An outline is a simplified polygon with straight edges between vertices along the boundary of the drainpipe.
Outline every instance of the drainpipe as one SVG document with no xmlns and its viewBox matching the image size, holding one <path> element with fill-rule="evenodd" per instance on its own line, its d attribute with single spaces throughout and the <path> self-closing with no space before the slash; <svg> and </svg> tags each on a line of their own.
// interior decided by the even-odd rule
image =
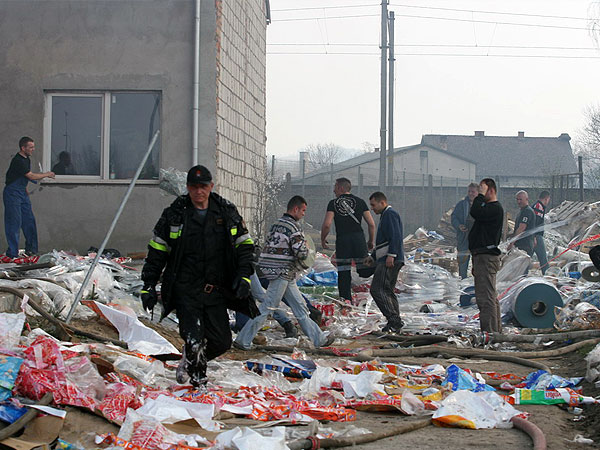
<svg viewBox="0 0 600 450">
<path fill-rule="evenodd" d="M 195 0 L 195 25 L 194 48 L 194 63 L 193 86 L 193 134 L 192 138 L 193 146 L 192 165 L 194 166 L 198 164 L 199 141 L 199 99 L 200 57 L 200 14 L 201 0 Z"/>
</svg>

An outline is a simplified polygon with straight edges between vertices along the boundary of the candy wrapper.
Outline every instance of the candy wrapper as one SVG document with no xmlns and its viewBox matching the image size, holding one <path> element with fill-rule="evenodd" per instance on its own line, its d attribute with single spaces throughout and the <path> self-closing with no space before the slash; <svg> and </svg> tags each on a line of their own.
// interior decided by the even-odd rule
<svg viewBox="0 0 600 450">
<path fill-rule="evenodd" d="M 494 388 L 484 383 L 479 381 L 469 373 L 452 363 L 446 370 L 446 376 L 441 386 L 448 386 L 452 391 L 463 390 L 467 390 L 475 392 L 488 391 L 495 391 Z"/>
<path fill-rule="evenodd" d="M 575 406 L 583 404 L 589 404 L 598 403 L 598 401 L 592 397 L 583 396 L 569 388 L 560 388 L 553 390 L 534 390 L 517 388 L 514 393 L 508 397 L 508 401 L 514 404 L 538 404 L 542 405 L 567 404 L 570 406 Z"/>
</svg>

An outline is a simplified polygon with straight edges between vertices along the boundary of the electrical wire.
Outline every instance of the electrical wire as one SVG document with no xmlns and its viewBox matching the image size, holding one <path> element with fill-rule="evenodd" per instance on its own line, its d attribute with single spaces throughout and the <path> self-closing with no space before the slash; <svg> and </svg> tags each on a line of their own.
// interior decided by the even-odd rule
<svg viewBox="0 0 600 450">
<path fill-rule="evenodd" d="M 493 57 L 510 58 L 529 58 L 552 59 L 600 59 L 600 56 L 561 55 L 528 55 L 506 54 L 472 54 L 450 53 L 402 53 L 396 52 L 395 56 L 414 56 L 457 57 L 485 57 L 489 58 Z M 267 52 L 267 55 L 327 55 L 360 56 L 381 56 L 379 52 L 333 52 L 330 51 L 326 52 Z"/>
<path fill-rule="evenodd" d="M 571 47 L 549 46 L 529 46 L 507 45 L 484 45 L 462 44 L 395 44 L 394 47 L 421 47 L 428 48 L 432 47 L 453 48 L 473 48 L 486 49 L 491 48 L 514 49 L 526 49 L 559 50 L 591 50 L 596 51 L 599 49 L 595 47 Z M 322 46 L 323 42 L 308 43 L 310 42 L 303 42 L 299 43 L 267 43 L 267 45 L 274 46 Z M 329 43 L 325 45 L 332 46 L 380 47 L 378 43 Z"/>
</svg>

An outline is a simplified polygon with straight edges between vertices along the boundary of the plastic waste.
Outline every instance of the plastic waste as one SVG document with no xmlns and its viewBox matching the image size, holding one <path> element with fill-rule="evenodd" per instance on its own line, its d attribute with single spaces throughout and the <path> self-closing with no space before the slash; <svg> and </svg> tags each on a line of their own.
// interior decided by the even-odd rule
<svg viewBox="0 0 600 450">
<path fill-rule="evenodd" d="M 13 349 L 18 346 L 23 327 L 25 320 L 25 314 L 21 312 L 22 313 L 0 313 L 0 348 Z"/>
<path fill-rule="evenodd" d="M 587 363 L 587 369 L 585 379 L 591 383 L 595 382 L 600 379 L 600 343 L 595 348 L 586 355 L 585 359 Z"/>
</svg>

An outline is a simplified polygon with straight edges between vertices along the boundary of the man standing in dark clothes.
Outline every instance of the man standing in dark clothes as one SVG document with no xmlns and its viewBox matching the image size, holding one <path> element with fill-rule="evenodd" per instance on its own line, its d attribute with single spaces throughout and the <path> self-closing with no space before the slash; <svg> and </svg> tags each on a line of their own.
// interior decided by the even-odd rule
<svg viewBox="0 0 600 450">
<path fill-rule="evenodd" d="M 20 151 L 13 157 L 6 175 L 6 183 L 3 193 L 5 231 L 8 247 L 6 254 L 9 258 L 17 258 L 19 251 L 19 240 L 21 228 L 25 237 L 25 251 L 27 255 L 37 254 L 38 248 L 37 227 L 30 200 L 26 189 L 29 181 L 35 182 L 47 177 L 54 178 L 54 172 L 35 173 L 31 172 L 31 162 L 30 158 L 36 148 L 33 139 L 25 136 L 20 139 L 19 144 Z"/>
<path fill-rule="evenodd" d="M 480 327 L 483 332 L 501 332 L 501 314 L 496 289 L 496 274 L 500 267 L 500 250 L 498 246 L 501 238 L 503 221 L 503 208 L 497 200 L 497 188 L 493 179 L 487 178 L 481 181 L 479 185 L 479 194 L 474 200 L 470 212 L 474 220 L 469 236 L 469 249 L 473 257 L 473 266 L 472 271 L 474 278 L 476 300 L 480 313 Z"/>
<path fill-rule="evenodd" d="M 376 264 L 370 291 L 373 299 L 387 320 L 387 324 L 382 331 L 387 332 L 399 332 L 404 325 L 399 313 L 399 306 L 395 291 L 395 287 L 399 272 L 404 264 L 403 233 L 403 227 L 399 214 L 387 202 L 386 196 L 381 192 L 375 192 L 369 197 L 371 209 L 377 214 L 381 215 L 377 233 L 374 254 L 370 262 Z"/>
<path fill-rule="evenodd" d="M 353 260 L 357 265 L 362 263 L 368 251 L 373 250 L 375 234 L 375 224 L 368 207 L 362 199 L 350 193 L 352 183 L 346 178 L 338 178 L 334 186 L 334 192 L 336 199 L 329 201 L 326 214 L 321 231 L 321 244 L 324 249 L 329 248 L 326 238 L 330 231 L 332 220 L 335 224 L 336 232 L 336 258 L 338 269 L 338 287 L 340 297 L 351 301 L 351 267 Z M 366 244 L 361 223 L 363 218 L 368 225 L 369 240 Z"/>
<path fill-rule="evenodd" d="M 187 195 L 180 196 L 164 211 L 154 229 L 154 236 L 148 247 L 148 254 L 142 273 L 144 284 L 141 296 L 144 307 L 151 311 L 157 302 L 157 294 L 155 288 L 164 269 L 161 296 L 163 307 L 163 318 L 175 309 L 179 322 L 179 332 L 185 343 L 182 362 L 178 371 L 178 382 L 184 383 L 186 371 L 193 386 L 202 389 L 206 386 L 206 373 L 208 361 L 224 353 L 230 348 L 232 340 L 227 309 L 234 309 L 253 317 L 259 312 L 250 293 L 254 245 L 242 218 L 233 204 L 213 192 L 212 175 L 206 167 L 199 165 L 189 170 L 187 177 Z"/>
<path fill-rule="evenodd" d="M 516 195 L 516 202 L 520 209 L 520 211 L 515 222 L 515 229 L 512 237 L 516 238 L 524 233 L 524 236 L 510 244 L 508 248 L 510 250 L 514 246 L 526 252 L 529 256 L 533 256 L 534 246 L 534 235 L 528 232 L 535 227 L 536 218 L 533 209 L 529 206 L 528 199 L 528 193 L 522 189 Z"/>
<path fill-rule="evenodd" d="M 468 238 L 468 234 L 473 223 L 473 219 L 470 215 L 470 209 L 474 199 L 478 194 L 478 185 L 475 183 L 470 183 L 467 192 L 467 196 L 457 203 L 451 215 L 451 222 L 456 231 L 457 243 L 457 260 L 459 267 L 459 274 L 460 278 L 466 278 L 470 258 Z"/>
<path fill-rule="evenodd" d="M 544 240 L 544 224 L 546 209 L 550 201 L 550 191 L 542 191 L 539 196 L 538 201 L 534 204 L 533 209 L 535 216 L 535 229 L 539 230 L 534 234 L 534 252 L 537 256 L 542 273 L 545 274 L 548 264 L 547 255 Z"/>
</svg>

